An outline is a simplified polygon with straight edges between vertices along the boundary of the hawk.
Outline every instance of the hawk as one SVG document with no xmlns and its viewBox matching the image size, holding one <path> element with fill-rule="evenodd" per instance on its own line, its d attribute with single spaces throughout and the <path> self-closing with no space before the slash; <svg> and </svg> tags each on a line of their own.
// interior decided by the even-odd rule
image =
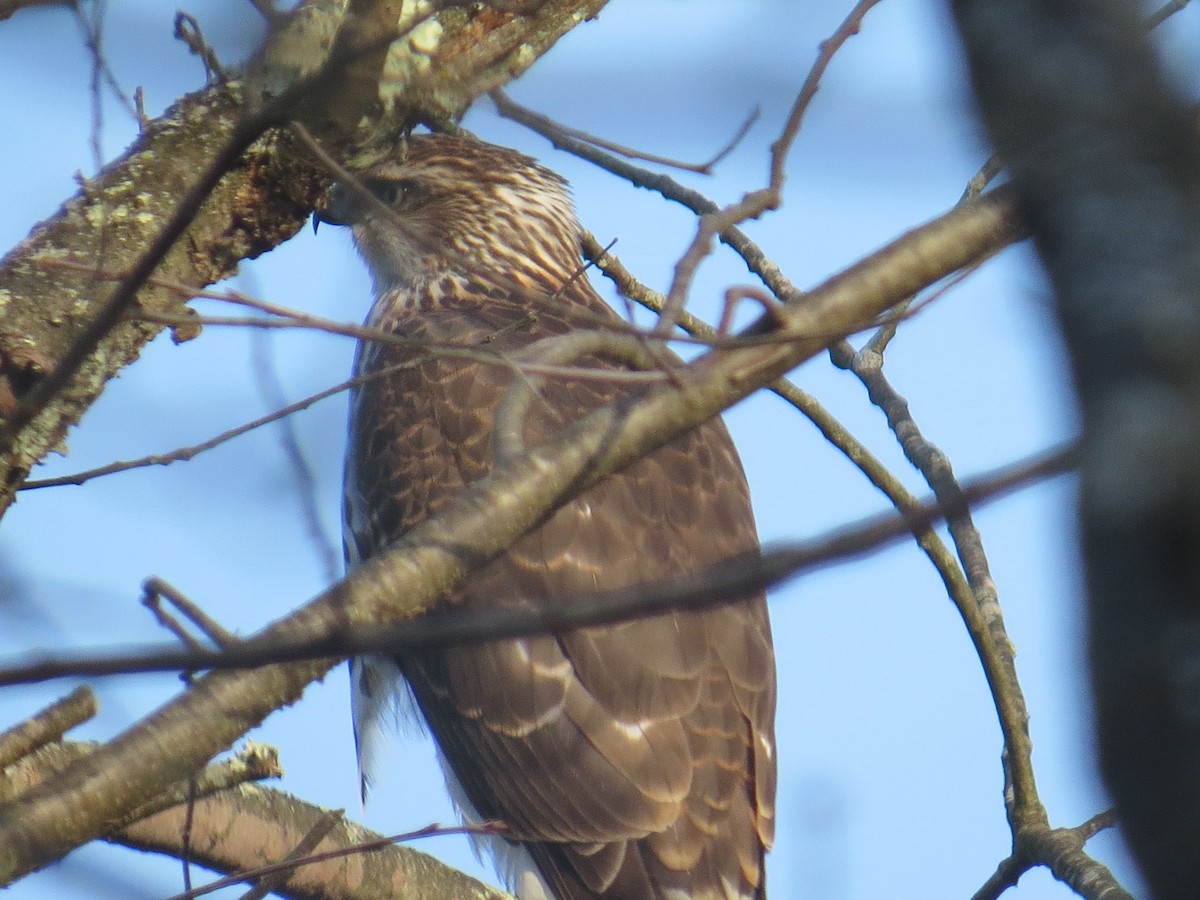
<svg viewBox="0 0 1200 900">
<path fill-rule="evenodd" d="M 508 830 L 491 841 L 510 884 L 522 898 L 724 900 L 765 897 L 763 857 L 772 842 L 776 769 L 774 737 L 775 672 L 765 598 L 752 592 L 713 608 L 648 616 L 625 623 L 352 661 L 356 739 L 362 771 L 400 673 L 437 743 L 450 787 L 467 821 L 503 820 Z M 345 476 L 345 542 L 349 566 L 380 552 L 492 468 L 495 411 L 519 374 L 493 360 L 546 338 L 587 330 L 623 330 L 624 324 L 580 273 L 580 230 L 564 179 L 517 152 L 456 135 L 409 136 L 392 157 L 361 174 L 357 190 L 336 185 L 319 220 L 348 225 L 373 277 L 376 299 L 366 323 L 432 348 L 362 341 L 355 374 L 384 373 L 358 387 L 352 396 Z M 469 577 L 441 601 L 444 610 L 510 607 L 672 579 L 758 548 L 745 477 L 724 423 L 714 419 L 588 490 Z M 631 366 L 599 350 L 577 360 L 593 377 L 546 376 L 520 424 L 529 447 L 636 387 L 594 375 Z M 475 355 L 438 353 L 445 347 L 476 349 Z"/>
</svg>

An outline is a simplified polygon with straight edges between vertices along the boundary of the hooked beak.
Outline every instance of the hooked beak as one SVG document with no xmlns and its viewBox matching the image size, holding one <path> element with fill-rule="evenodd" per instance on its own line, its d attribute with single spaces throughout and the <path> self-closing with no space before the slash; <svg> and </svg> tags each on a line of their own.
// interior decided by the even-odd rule
<svg viewBox="0 0 1200 900">
<path fill-rule="evenodd" d="M 339 184 L 335 183 L 331 186 L 326 195 L 324 206 L 315 210 L 313 214 L 313 230 L 315 235 L 321 223 L 337 226 L 353 225 L 359 219 L 358 206 L 349 192 Z"/>
</svg>

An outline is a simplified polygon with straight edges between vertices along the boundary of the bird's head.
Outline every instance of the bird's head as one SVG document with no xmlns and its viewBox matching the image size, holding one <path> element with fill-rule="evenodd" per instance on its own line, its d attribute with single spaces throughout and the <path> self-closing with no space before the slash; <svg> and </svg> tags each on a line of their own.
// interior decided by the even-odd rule
<svg viewBox="0 0 1200 900">
<path fill-rule="evenodd" d="M 372 273 L 377 294 L 423 286 L 448 275 L 501 285 L 515 281 L 520 287 L 553 290 L 578 272 L 580 232 L 565 180 L 518 152 L 465 137 L 442 135 L 409 136 L 394 156 L 358 174 L 354 183 L 338 183 L 330 191 L 325 209 L 317 212 L 315 221 L 351 226 L 356 244 Z M 537 273 L 536 283 L 527 285 L 528 274 Z"/>
</svg>

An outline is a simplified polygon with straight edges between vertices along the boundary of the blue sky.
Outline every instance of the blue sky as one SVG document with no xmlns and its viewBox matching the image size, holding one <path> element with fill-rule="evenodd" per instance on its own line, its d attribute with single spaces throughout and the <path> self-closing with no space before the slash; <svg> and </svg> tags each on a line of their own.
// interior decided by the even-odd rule
<svg viewBox="0 0 1200 900">
<path fill-rule="evenodd" d="M 780 830 L 770 872 L 773 898 L 962 897 L 977 889 L 1009 851 L 1002 801 L 999 729 L 966 633 L 927 561 L 911 543 L 796 580 L 771 596 L 780 676 Z M 39 648 L 92 648 L 165 639 L 137 603 L 140 581 L 153 573 L 177 585 L 231 629 L 247 634 L 320 591 L 328 577 L 307 533 L 276 431 L 263 429 L 188 462 L 23 495 L 0 529 L 0 652 L 9 658 Z M 807 0 L 614 0 L 597 22 L 580 27 L 509 90 L 515 99 L 572 125 L 656 153 L 690 160 L 710 156 L 755 105 L 763 111 L 757 126 L 713 177 L 676 175 L 722 203 L 765 181 L 768 149 L 817 49 L 851 5 Z M 927 0 L 889 0 L 875 9 L 832 66 L 791 155 L 785 208 L 745 227 L 797 285 L 809 286 L 953 204 L 987 154 L 971 114 L 956 49 L 940 6 Z M 983 471 L 1069 438 L 1075 429 L 1063 354 L 1050 328 L 1048 296 L 1027 248 L 1014 248 L 905 324 L 888 354 L 887 372 L 927 436 L 948 454 L 960 476 Z M 1054 825 L 1076 825 L 1106 806 L 1093 773 L 1070 478 L 989 505 L 978 514 L 1030 708 L 1039 783 Z M 93 172 L 88 60 L 70 12 L 39 8 L 0 24 L 0 120 L 22 126 L 6 129 L 0 247 L 12 246 L 74 190 L 73 172 Z M 197 442 L 267 410 L 253 372 L 256 335 L 215 327 L 182 347 L 161 338 L 114 383 L 69 438 L 69 456 L 50 459 L 34 476 L 59 474 Z M 454 819 L 426 738 L 398 738 L 366 810 L 359 809 L 344 670 L 340 670 L 251 736 L 279 747 L 287 774 L 280 787 L 391 833 Z M 883 509 L 886 502 L 799 415 L 771 396 L 743 402 L 726 416 L 747 467 L 764 541 L 801 539 Z M 522 148 L 571 179 L 583 222 L 645 282 L 662 289 L 695 228 L 689 214 L 566 155 L 495 113 L 483 100 L 464 123 L 485 139 Z M 243 270 L 232 286 L 255 297 L 357 322 L 369 305 L 369 284 L 344 232 L 304 233 Z M 143 85 L 151 114 L 202 82 L 202 68 L 170 35 L 173 6 L 130 1 L 108 16 L 106 54 L 123 89 Z M 132 882 L 150 898 L 180 889 L 176 863 L 90 846 L 10 890 L 11 897 L 129 897 Z M 924 493 L 858 382 L 819 357 L 794 374 L 919 493 Z M 268 335 L 269 353 L 290 401 L 345 378 L 354 346 L 347 338 L 300 332 Z M 337 540 L 345 405 L 339 397 L 296 417 L 296 429 L 314 468 L 323 528 Z M 101 715 L 77 734 L 103 740 L 178 690 L 178 680 L 158 674 L 100 681 Z M 189 7 L 226 59 L 238 60 L 252 47 L 259 26 L 251 8 L 205 0 Z M 711 317 L 726 286 L 754 281 L 731 253 L 721 249 L 701 270 L 691 309 Z M 73 686 L 66 682 L 0 691 L 0 722 L 12 723 Z M 104 100 L 103 154 L 117 156 L 136 133 L 134 123 L 109 99 Z M 460 838 L 440 838 L 420 847 L 494 882 Z M 1167 46 L 1177 69 L 1196 58 L 1195 11 L 1187 10 Z M 1012 896 L 1027 900 L 1070 896 L 1042 871 L 1026 877 Z M 1127 878 L 1130 870 L 1116 841 L 1105 835 L 1088 845 Z"/>
</svg>

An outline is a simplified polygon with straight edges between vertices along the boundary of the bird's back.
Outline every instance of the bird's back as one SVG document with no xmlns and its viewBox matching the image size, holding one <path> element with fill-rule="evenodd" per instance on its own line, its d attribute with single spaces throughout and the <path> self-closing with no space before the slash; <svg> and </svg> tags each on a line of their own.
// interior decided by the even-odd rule
<svg viewBox="0 0 1200 900">
<path fill-rule="evenodd" d="M 763 856 L 773 835 L 775 675 L 764 597 L 753 592 L 705 610 L 676 612 L 539 636 L 404 654 L 399 663 L 466 804 L 477 818 L 505 821 L 512 847 L 521 847 L 558 900 L 618 900 L 762 898 Z M 364 341 L 357 370 L 379 376 L 360 386 L 353 399 L 346 476 L 347 547 L 350 561 L 369 557 L 441 509 L 462 487 L 486 476 L 493 466 L 493 434 L 498 405 L 521 374 L 495 359 L 519 356 L 538 340 L 620 329 L 622 323 L 578 272 L 579 228 L 562 179 L 518 153 L 464 137 L 414 136 L 393 156 L 363 174 L 359 189 L 332 196 L 323 220 L 351 226 L 380 294 L 369 322 L 428 348 Z M 553 602 L 636 585 L 666 583 L 758 548 L 745 478 L 725 426 L 715 419 L 595 485 L 477 570 L 442 601 L 440 613 Z M 641 389 L 615 377 L 630 367 L 621 358 L 592 352 L 570 362 L 587 374 L 540 373 L 516 429 L 527 447 L 537 444 L 598 407 Z M 356 721 L 380 698 L 369 666 L 358 665 Z"/>
<path fill-rule="evenodd" d="M 732 604 L 549 635 L 410 654 L 398 661 L 471 806 L 485 819 L 502 819 L 527 845 L 541 872 L 563 900 L 570 898 L 760 897 L 763 851 L 772 839 L 774 779 L 774 670 L 764 598 L 756 593 Z M 513 606 L 668 580 L 758 548 L 745 479 L 724 424 L 715 419 L 592 488 L 474 574 L 445 603 L 447 608 Z M 494 411 L 515 376 L 504 366 L 435 355 L 415 360 L 410 349 L 380 347 L 367 355 L 366 370 L 400 369 L 361 388 L 355 397 L 348 482 L 361 511 L 354 536 L 365 558 L 439 510 L 464 485 L 485 476 L 491 468 Z M 375 316 L 401 335 L 435 344 L 504 352 L 616 316 L 584 285 L 541 303 L 469 296 Z M 531 445 L 630 389 L 593 377 L 548 376 L 527 414 L 526 439 Z M 625 367 L 611 358 L 586 357 L 575 364 L 593 369 Z"/>
</svg>

